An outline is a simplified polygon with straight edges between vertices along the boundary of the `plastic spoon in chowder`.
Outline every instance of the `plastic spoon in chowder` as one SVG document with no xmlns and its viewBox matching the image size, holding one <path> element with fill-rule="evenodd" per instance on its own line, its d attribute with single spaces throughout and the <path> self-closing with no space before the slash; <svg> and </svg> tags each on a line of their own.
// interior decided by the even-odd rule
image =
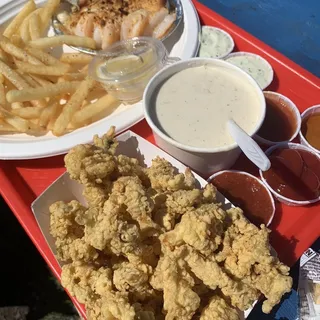
<svg viewBox="0 0 320 320">
<path fill-rule="evenodd" d="M 154 104 L 155 115 L 154 120 L 161 131 L 179 143 L 193 147 L 204 148 L 209 148 L 224 147 L 233 144 L 234 140 L 229 133 L 226 125 L 229 119 L 233 119 L 244 131 L 250 135 L 257 129 L 257 125 L 262 116 L 259 97 L 256 91 L 252 89 L 252 84 L 248 81 L 243 81 L 243 77 L 239 76 L 236 71 L 221 67 L 209 66 L 204 65 L 195 67 L 188 68 L 176 73 L 161 84 L 155 92 Z"/>
</svg>

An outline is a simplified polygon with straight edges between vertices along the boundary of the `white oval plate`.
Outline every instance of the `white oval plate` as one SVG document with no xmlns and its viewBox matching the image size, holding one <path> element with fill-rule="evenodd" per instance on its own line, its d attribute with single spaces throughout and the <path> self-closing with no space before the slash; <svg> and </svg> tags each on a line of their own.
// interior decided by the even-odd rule
<svg viewBox="0 0 320 320">
<path fill-rule="evenodd" d="M 78 144 L 91 142 L 95 134 L 101 135 L 105 133 L 111 125 L 116 126 L 117 133 L 126 130 L 144 118 L 142 104 L 141 102 L 129 106 L 122 105 L 109 116 L 94 123 L 86 127 L 78 129 L 73 132 L 60 137 L 56 137 L 49 133 L 45 136 L 35 137 L 24 134 L 4 135 L 0 135 L 0 159 L 8 160 L 13 159 L 31 159 L 48 157 L 66 153 L 69 149 Z M 172 57 L 178 57 L 184 60 L 194 57 L 198 53 L 199 44 L 200 22 L 195 8 L 190 0 L 181 0 L 184 14 L 183 20 L 174 34 L 164 42 Z M 13 17 L 19 12 L 26 0 L 2 0 L 0 7 L 0 26 Z M 63 50 L 66 52 L 73 52 L 71 48 L 64 46 Z M 35 2 L 40 5 L 46 2 L 43 0 L 39 0 Z M 53 30 L 49 30 L 49 34 L 53 34 Z"/>
</svg>

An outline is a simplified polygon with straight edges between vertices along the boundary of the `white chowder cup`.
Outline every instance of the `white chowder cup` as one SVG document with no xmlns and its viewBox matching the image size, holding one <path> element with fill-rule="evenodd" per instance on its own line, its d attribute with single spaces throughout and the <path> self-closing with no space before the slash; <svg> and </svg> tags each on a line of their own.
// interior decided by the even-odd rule
<svg viewBox="0 0 320 320">
<path fill-rule="evenodd" d="M 176 73 L 186 69 L 205 65 L 222 68 L 227 72 L 232 69 L 233 74 L 239 76 L 239 81 L 248 83 L 258 96 L 259 102 L 257 106 L 261 111 L 260 118 L 257 122 L 252 132 L 249 133 L 250 136 L 254 136 L 261 126 L 264 120 L 266 111 L 266 105 L 264 96 L 262 91 L 253 78 L 239 68 L 225 61 L 211 58 L 192 58 L 192 59 L 181 61 L 168 66 L 158 72 L 149 82 L 144 92 L 143 99 L 143 105 L 145 117 L 147 122 L 152 129 L 156 144 L 162 149 L 195 171 L 205 176 L 224 169 L 229 169 L 235 162 L 242 151 L 235 142 L 227 146 L 211 148 L 201 148 L 185 145 L 176 141 L 168 136 L 159 128 L 153 118 L 155 93 L 160 85 L 168 78 Z M 177 126 L 180 124 L 177 121 Z"/>
</svg>

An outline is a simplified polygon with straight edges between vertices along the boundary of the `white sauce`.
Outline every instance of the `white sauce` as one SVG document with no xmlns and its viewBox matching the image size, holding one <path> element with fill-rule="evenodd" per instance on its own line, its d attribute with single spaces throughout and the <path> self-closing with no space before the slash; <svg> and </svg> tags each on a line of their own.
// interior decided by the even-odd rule
<svg viewBox="0 0 320 320">
<path fill-rule="evenodd" d="M 202 26 L 201 41 L 199 53 L 199 57 L 212 58 L 220 58 L 224 57 L 230 53 L 233 49 L 234 43 L 230 35 L 223 31 L 217 28 L 205 26 L 203 28 Z"/>
<path fill-rule="evenodd" d="M 159 88 L 155 101 L 155 121 L 163 132 L 176 141 L 189 146 L 207 148 L 219 147 L 229 145 L 234 143 L 234 141 L 227 131 L 227 120 L 232 119 L 249 134 L 252 134 L 261 115 L 261 110 L 259 106 L 260 101 L 258 95 L 252 88 L 250 82 L 243 81 L 235 71 L 226 69 L 221 67 L 201 66 L 186 69 L 175 74 L 164 82 Z"/>
<path fill-rule="evenodd" d="M 273 77 L 273 72 L 272 68 L 267 61 L 260 57 L 255 55 L 249 55 L 243 54 L 239 55 L 231 55 L 224 60 L 238 67 L 249 74 L 258 84 L 263 91 L 272 81 Z"/>
</svg>

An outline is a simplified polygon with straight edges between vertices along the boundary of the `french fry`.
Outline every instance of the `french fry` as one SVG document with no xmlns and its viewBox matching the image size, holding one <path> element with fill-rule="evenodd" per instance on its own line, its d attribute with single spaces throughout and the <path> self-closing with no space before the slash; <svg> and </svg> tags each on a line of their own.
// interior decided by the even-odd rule
<svg viewBox="0 0 320 320">
<path fill-rule="evenodd" d="M 39 120 L 39 126 L 44 128 L 47 127 L 48 123 L 49 123 L 50 119 L 54 118 L 60 108 L 60 105 L 58 101 L 50 101 L 48 106 L 44 109 L 42 111 Z"/>
<path fill-rule="evenodd" d="M 48 27 L 50 23 L 51 19 L 52 16 L 60 4 L 60 0 L 48 0 L 46 3 L 46 4 L 41 15 L 41 33 L 43 33 Z"/>
<path fill-rule="evenodd" d="M 36 119 L 40 116 L 43 109 L 44 108 L 36 107 L 26 107 L 22 108 L 14 109 L 12 110 L 12 114 L 13 114 L 20 117 L 24 119 Z"/>
<path fill-rule="evenodd" d="M 0 83 L 3 84 L 5 80 L 4 76 L 0 73 Z"/>
<path fill-rule="evenodd" d="M 24 21 L 25 27 L 21 28 L 20 31 L 20 36 L 23 42 L 26 44 L 31 40 L 31 38 L 29 26 L 29 18 L 27 21 L 27 19 Z"/>
<path fill-rule="evenodd" d="M 22 90 L 11 90 L 7 92 L 6 96 L 8 103 L 28 101 L 49 97 L 53 97 L 67 93 L 72 93 L 76 91 L 79 86 L 81 82 L 77 81 L 67 82 L 47 85 L 46 87 L 30 88 L 30 87 L 26 89 Z"/>
<path fill-rule="evenodd" d="M 23 21 L 29 14 L 35 10 L 36 10 L 36 6 L 33 0 L 29 1 L 28 1 L 17 16 L 13 19 L 4 31 L 3 34 L 4 37 L 10 38 L 13 34 L 17 32 L 19 27 Z"/>
<path fill-rule="evenodd" d="M 63 80 L 64 79 L 68 81 L 71 81 L 76 80 L 81 81 L 85 79 L 87 75 L 84 73 L 79 72 L 77 73 L 68 73 L 63 76 Z"/>
<path fill-rule="evenodd" d="M 0 105 L 5 106 L 7 102 L 6 100 L 5 93 L 5 89 L 3 83 L 0 83 Z"/>
<path fill-rule="evenodd" d="M 3 37 L 2 37 L 0 41 L 0 46 L 5 52 L 18 59 L 35 65 L 42 65 L 41 61 L 40 61 L 29 54 L 24 50 L 16 46 L 7 39 Z"/>
<path fill-rule="evenodd" d="M 107 94 L 96 101 L 83 107 L 82 109 L 78 111 L 73 115 L 72 122 L 73 123 L 77 125 L 90 123 L 92 118 L 98 115 L 104 111 L 110 111 L 110 114 L 118 105 L 119 107 L 120 102 L 109 94 Z"/>
<path fill-rule="evenodd" d="M 39 87 L 39 84 L 32 78 L 28 74 L 24 74 L 21 70 L 17 70 L 17 74 L 18 72 L 20 76 L 28 83 L 30 87 L 34 88 Z"/>
<path fill-rule="evenodd" d="M 92 79 L 88 78 L 81 83 L 75 93 L 71 97 L 70 99 L 64 107 L 61 113 L 57 119 L 54 125 L 53 130 L 53 134 L 57 136 L 62 136 L 65 131 L 68 125 L 71 121 L 72 117 L 78 109 L 81 109 L 82 101 L 85 100 L 90 91 L 96 82 Z"/>
<path fill-rule="evenodd" d="M 21 89 L 19 90 L 25 89 L 30 87 L 26 81 L 15 71 L 2 61 L 0 59 L 0 73 L 4 75 L 16 88 Z"/>
<path fill-rule="evenodd" d="M 33 65 L 28 63 L 19 61 L 15 61 L 16 67 L 25 73 L 28 73 L 40 75 L 46 75 L 46 76 L 50 75 L 55 76 L 59 76 L 63 75 L 69 71 L 70 70 L 70 66 L 66 65 L 52 66 L 48 66 L 40 65 L 42 66 L 37 65 Z"/>
<path fill-rule="evenodd" d="M 0 61 L 2 61 L 8 65 L 8 66 L 13 67 L 14 67 L 14 62 L 11 56 L 9 56 L 5 51 L 4 52 L 0 46 Z"/>
<path fill-rule="evenodd" d="M 93 57 L 87 54 L 81 53 L 63 53 L 60 58 L 60 61 L 64 63 L 73 64 L 89 64 L 91 61 Z"/>
<path fill-rule="evenodd" d="M 64 107 L 64 105 L 58 105 L 55 115 L 51 117 L 51 118 L 48 124 L 47 125 L 47 130 L 48 130 L 52 131 L 54 126 L 57 119 L 60 115 Z"/>
<path fill-rule="evenodd" d="M 85 47 L 88 48 L 95 49 L 96 45 L 94 39 L 88 37 L 84 37 L 69 35 L 59 35 L 61 36 L 48 37 L 42 38 L 35 40 L 29 42 L 29 46 L 42 49 L 45 48 L 52 47 L 61 46 L 64 44 L 71 46 Z"/>
<path fill-rule="evenodd" d="M 15 102 L 11 104 L 11 109 L 13 110 L 21 108 L 24 108 L 24 103 L 22 102 Z"/>
<path fill-rule="evenodd" d="M 41 37 L 41 21 L 38 15 L 36 14 L 35 14 L 30 17 L 29 26 L 29 30 L 31 37 L 32 40 L 35 40 Z"/>
<path fill-rule="evenodd" d="M 28 121 L 13 114 L 8 111 L 4 108 L 0 106 L 0 116 L 1 114 L 4 118 L 5 122 L 6 122 L 15 128 L 16 128 L 17 131 L 22 132 L 26 132 L 30 129 L 30 125 Z"/>
<path fill-rule="evenodd" d="M 40 49 L 27 47 L 25 50 L 32 56 L 36 58 L 40 61 L 46 65 L 68 65 L 61 62 L 57 59 L 48 53 L 45 52 L 41 50 Z"/>
<path fill-rule="evenodd" d="M 22 47 L 24 44 L 22 39 L 20 35 L 16 34 L 14 34 L 13 36 L 12 34 L 11 40 L 10 38 L 12 44 L 16 46 L 17 47 Z"/>
<path fill-rule="evenodd" d="M 89 65 L 85 65 L 84 67 L 80 69 L 80 72 L 83 73 L 87 73 L 89 68 Z"/>
<path fill-rule="evenodd" d="M 29 14 L 24 20 L 21 25 L 19 29 L 20 35 L 24 43 L 28 43 L 31 39 L 30 30 L 29 26 L 30 18 L 34 15 L 38 15 L 38 16 L 42 13 L 43 9 L 44 8 L 39 8 Z"/>
<path fill-rule="evenodd" d="M 11 125 L 2 120 L 0 120 L 0 131 L 1 133 L 12 132 L 17 132 L 17 129 Z"/>
<path fill-rule="evenodd" d="M 53 83 L 45 79 L 40 76 L 30 74 L 30 77 L 37 82 L 40 86 L 45 87 L 48 85 L 50 85 Z"/>
<path fill-rule="evenodd" d="M 17 71 L 24 80 L 28 83 L 30 87 L 35 88 L 39 87 L 40 85 L 33 79 L 27 74 L 22 73 L 20 70 L 17 70 Z M 47 104 L 45 99 L 40 99 L 38 100 L 34 100 L 33 99 L 32 104 L 37 107 L 42 108 L 46 107 Z"/>
</svg>

